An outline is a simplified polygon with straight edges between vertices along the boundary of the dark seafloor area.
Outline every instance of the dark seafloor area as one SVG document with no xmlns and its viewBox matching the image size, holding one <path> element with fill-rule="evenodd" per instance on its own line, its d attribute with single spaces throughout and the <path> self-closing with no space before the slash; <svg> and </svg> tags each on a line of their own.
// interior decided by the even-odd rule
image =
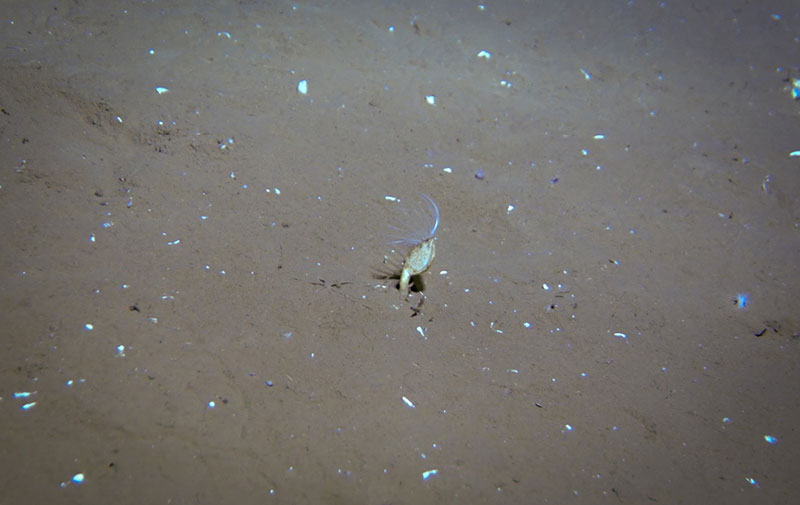
<svg viewBox="0 0 800 505">
<path fill-rule="evenodd" d="M 752 504 L 798 504 L 800 457 L 800 103 L 791 95 L 800 77 L 800 7 L 794 2 L 583 1 L 477 2 L 15 1 L 0 8 L 0 504 L 510 504 Z M 425 293 L 399 294 L 396 281 L 376 278 L 403 259 L 384 240 L 387 225 L 403 217 L 392 197 L 409 202 L 419 191 L 431 195 L 441 210 L 435 264 L 424 276 Z"/>
</svg>

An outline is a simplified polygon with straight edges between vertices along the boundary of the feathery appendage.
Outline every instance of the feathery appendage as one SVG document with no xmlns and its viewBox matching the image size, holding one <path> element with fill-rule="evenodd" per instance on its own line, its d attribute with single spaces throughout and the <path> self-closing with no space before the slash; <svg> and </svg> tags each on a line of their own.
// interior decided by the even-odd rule
<svg viewBox="0 0 800 505">
<path fill-rule="evenodd" d="M 389 225 L 390 232 L 386 234 L 389 244 L 413 247 L 435 236 L 440 222 L 440 214 L 438 206 L 431 197 L 419 192 L 419 198 L 413 201 L 397 200 L 399 213 L 397 225 Z"/>
</svg>

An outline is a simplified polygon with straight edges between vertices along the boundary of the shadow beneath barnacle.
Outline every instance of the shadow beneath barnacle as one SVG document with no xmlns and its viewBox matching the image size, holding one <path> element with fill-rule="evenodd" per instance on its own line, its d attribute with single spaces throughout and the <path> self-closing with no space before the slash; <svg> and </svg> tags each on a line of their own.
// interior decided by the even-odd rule
<svg viewBox="0 0 800 505">
<path fill-rule="evenodd" d="M 399 266 L 395 268 L 389 265 L 383 265 L 380 267 L 375 266 L 371 267 L 372 271 L 372 278 L 382 281 L 397 281 L 391 283 L 393 288 L 399 290 L 399 280 L 401 277 L 402 267 Z M 422 274 L 412 275 L 409 285 L 409 291 L 415 293 L 424 292 L 425 286 L 422 275 Z"/>
<path fill-rule="evenodd" d="M 398 282 L 392 283 L 395 288 L 399 289 L 399 280 L 401 276 L 402 266 L 396 266 L 391 263 L 385 263 L 380 266 L 370 266 L 372 278 L 382 281 L 386 281 L 393 280 Z"/>
<path fill-rule="evenodd" d="M 425 287 L 422 274 L 417 274 L 412 276 L 411 275 L 410 291 L 415 292 L 424 292 Z"/>
</svg>

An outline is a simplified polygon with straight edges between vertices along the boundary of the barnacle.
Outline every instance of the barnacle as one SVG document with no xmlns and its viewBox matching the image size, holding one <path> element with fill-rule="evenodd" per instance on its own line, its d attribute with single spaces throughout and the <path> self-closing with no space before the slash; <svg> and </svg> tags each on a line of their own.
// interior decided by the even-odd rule
<svg viewBox="0 0 800 505">
<path fill-rule="evenodd" d="M 435 256 L 435 242 L 440 220 L 440 215 L 438 205 L 430 196 L 420 193 L 418 201 L 411 204 L 400 203 L 401 221 L 397 226 L 390 226 L 389 244 L 407 247 L 400 278 L 399 288 L 403 293 L 408 289 L 409 283 L 415 277 L 420 280 L 419 284 L 415 282 L 416 288 L 421 290 L 421 281 L 418 276 L 429 269 Z"/>
</svg>

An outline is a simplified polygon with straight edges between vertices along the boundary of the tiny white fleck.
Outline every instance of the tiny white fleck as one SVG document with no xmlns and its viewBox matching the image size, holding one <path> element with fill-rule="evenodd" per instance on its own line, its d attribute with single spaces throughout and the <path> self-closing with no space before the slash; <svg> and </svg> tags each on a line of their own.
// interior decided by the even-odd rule
<svg viewBox="0 0 800 505">
<path fill-rule="evenodd" d="M 307 94 L 308 90 L 308 84 L 307 80 L 303 79 L 298 82 L 297 86 L 297 90 L 300 94 L 305 95 Z"/>
<path fill-rule="evenodd" d="M 414 403 L 405 396 L 402 396 L 402 399 L 405 404 L 409 407 L 411 408 L 415 408 L 415 407 Z"/>
<path fill-rule="evenodd" d="M 431 477 L 438 474 L 438 469 L 433 469 L 426 471 L 422 472 L 422 476 L 423 480 L 427 480 Z"/>
<path fill-rule="evenodd" d="M 435 105 L 436 101 L 436 99 L 435 95 L 427 95 L 426 98 L 426 102 L 430 105 Z"/>
</svg>

